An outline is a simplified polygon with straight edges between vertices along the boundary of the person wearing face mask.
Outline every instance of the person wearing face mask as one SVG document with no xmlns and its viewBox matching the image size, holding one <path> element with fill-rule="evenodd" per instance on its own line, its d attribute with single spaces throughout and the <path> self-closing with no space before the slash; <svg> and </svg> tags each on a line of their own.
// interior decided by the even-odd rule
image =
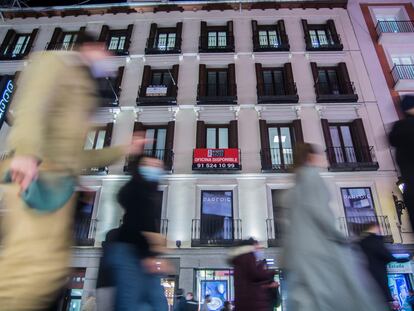
<svg viewBox="0 0 414 311">
<path fill-rule="evenodd" d="M 157 224 L 159 217 L 156 212 L 160 210 L 156 205 L 156 198 L 158 185 L 163 173 L 163 163 L 157 159 L 146 157 L 140 157 L 130 162 L 129 169 L 133 177 L 118 192 L 118 202 L 125 211 L 122 224 L 119 228 L 118 240 L 109 246 L 107 264 L 112 270 L 113 281 L 116 288 L 115 305 L 115 310 L 130 311 L 142 310 L 155 311 L 167 311 L 168 307 L 161 283 L 159 273 L 169 269 L 167 263 L 155 258 L 165 247 L 165 240 L 160 236 Z"/>
<path fill-rule="evenodd" d="M 2 239 L 2 249 L 0 255 L 0 305 L 2 310 L 45 310 L 51 305 L 66 282 L 69 272 L 71 257 L 73 218 L 76 201 L 75 189 L 78 177 L 84 168 L 108 166 L 129 154 L 139 154 L 145 142 L 141 137 L 134 138 L 131 146 L 120 146 L 105 148 L 98 150 L 84 150 L 85 139 L 91 127 L 90 116 L 98 106 L 98 98 L 94 78 L 104 75 L 110 75 L 108 68 L 101 65 L 109 56 L 104 42 L 96 42 L 94 38 L 87 33 L 79 34 L 74 51 L 51 51 L 34 53 L 17 81 L 18 87 L 12 103 L 14 114 L 14 122 L 9 134 L 7 148 L 10 158 L 0 162 L 2 205 L 6 212 L 2 214 L 0 227 Z"/>
</svg>

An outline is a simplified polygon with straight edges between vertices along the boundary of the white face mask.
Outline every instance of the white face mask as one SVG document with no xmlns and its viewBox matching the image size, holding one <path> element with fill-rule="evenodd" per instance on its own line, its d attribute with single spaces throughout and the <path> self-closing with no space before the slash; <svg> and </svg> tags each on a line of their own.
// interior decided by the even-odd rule
<svg viewBox="0 0 414 311">
<path fill-rule="evenodd" d="M 106 60 L 96 60 L 91 63 L 90 67 L 92 74 L 95 78 L 99 78 L 114 77 L 116 76 L 116 70 L 114 65 Z"/>
</svg>

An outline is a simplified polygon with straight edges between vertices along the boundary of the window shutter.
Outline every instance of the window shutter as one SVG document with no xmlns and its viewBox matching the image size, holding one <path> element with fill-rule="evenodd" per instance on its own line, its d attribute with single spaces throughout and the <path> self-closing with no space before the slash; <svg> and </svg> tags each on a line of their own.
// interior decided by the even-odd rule
<svg viewBox="0 0 414 311">
<path fill-rule="evenodd" d="M 16 31 L 12 29 L 9 29 L 6 34 L 4 39 L 0 47 L 0 53 L 3 55 L 6 51 L 7 48 L 14 39 L 16 35 Z"/>
<path fill-rule="evenodd" d="M 148 49 L 154 48 L 156 36 L 157 30 L 157 24 L 155 23 L 151 23 L 149 35 L 147 46 Z"/>
<path fill-rule="evenodd" d="M 335 44 L 340 44 L 340 42 L 339 38 L 335 25 L 334 20 L 331 19 L 327 21 L 327 26 L 330 33 Z"/>
<path fill-rule="evenodd" d="M 304 143 L 304 140 L 302 127 L 301 120 L 299 119 L 297 119 L 293 121 L 292 124 L 295 140 L 294 142 L 297 143 Z"/>
<path fill-rule="evenodd" d="M 35 39 L 37 35 L 39 29 L 37 28 L 35 29 L 33 29 L 32 33 L 31 33 L 29 41 L 27 46 L 24 52 L 25 55 L 27 55 L 31 50 Z"/>
<path fill-rule="evenodd" d="M 228 67 L 228 96 L 236 96 L 237 94 L 236 84 L 235 77 L 235 64 L 229 64 Z"/>
<path fill-rule="evenodd" d="M 370 148 L 364 127 L 362 119 L 358 118 L 360 119 L 355 119 L 352 123 L 351 129 L 352 129 L 354 138 L 354 142 L 357 146 L 354 146 L 358 161 L 365 162 L 372 162 L 371 151 L 370 153 Z"/>
<path fill-rule="evenodd" d="M 206 122 L 198 120 L 200 121 L 197 121 L 197 125 L 196 142 L 196 148 L 206 148 L 206 130 L 205 123 Z"/>
<path fill-rule="evenodd" d="M 319 79 L 318 68 L 317 63 L 313 62 L 310 63 L 311 67 L 312 74 L 315 84 L 314 86 L 316 95 L 319 96 L 319 90 L 318 83 Z"/>
<path fill-rule="evenodd" d="M 201 21 L 201 30 L 200 45 L 199 49 L 202 50 L 203 50 L 207 49 L 208 41 L 208 36 L 207 23 L 203 21 Z"/>
<path fill-rule="evenodd" d="M 165 166 L 167 170 L 171 170 L 172 169 L 173 159 L 173 149 L 174 139 L 175 121 L 169 121 L 167 125 L 166 142 L 165 149 L 165 155 L 164 160 Z"/>
<path fill-rule="evenodd" d="M 199 67 L 199 88 L 198 92 L 199 97 L 205 97 L 207 93 L 206 86 L 207 74 L 206 65 L 204 64 L 200 64 Z"/>
<path fill-rule="evenodd" d="M 262 169 L 265 170 L 269 170 L 272 168 L 271 159 L 271 155 L 269 139 L 268 128 L 266 120 L 259 120 L 260 136 L 261 146 L 262 150 L 261 151 L 261 159 Z"/>
<path fill-rule="evenodd" d="M 262 68 L 262 64 L 260 63 L 255 63 L 255 67 L 257 84 L 257 95 L 259 96 L 263 96 L 264 94 L 264 82 Z"/>
<path fill-rule="evenodd" d="M 140 96 L 146 96 L 146 88 L 150 85 L 151 81 L 151 68 L 149 65 L 145 65 L 144 68 L 143 75 L 140 92 Z"/>
<path fill-rule="evenodd" d="M 78 35 L 76 41 L 78 43 L 80 39 L 81 41 L 82 37 L 84 34 L 86 30 L 86 27 L 80 27 L 78 33 Z"/>
<path fill-rule="evenodd" d="M 353 86 L 350 80 L 349 74 L 346 65 L 346 63 L 342 62 L 338 64 L 338 79 L 341 85 L 342 86 L 340 86 L 345 95 L 346 94 L 354 94 Z"/>
<path fill-rule="evenodd" d="M 286 95 L 296 95 L 295 85 L 293 75 L 292 67 L 291 63 L 285 63 L 284 66 L 283 72 Z"/>
<path fill-rule="evenodd" d="M 144 131 L 145 129 L 145 128 L 142 122 L 135 122 L 134 125 L 134 132 Z"/>
<path fill-rule="evenodd" d="M 182 22 L 178 22 L 176 25 L 176 35 L 175 48 L 180 51 L 181 51 L 182 35 L 182 30 L 183 24 Z"/>
<path fill-rule="evenodd" d="M 121 89 L 122 82 L 124 70 L 125 67 L 123 66 L 118 68 L 118 71 L 115 82 L 115 90 L 118 96 L 119 96 Z"/>
<path fill-rule="evenodd" d="M 258 51 L 260 47 L 259 42 L 258 24 L 256 20 L 252 20 L 251 22 L 252 26 L 252 33 L 253 47 L 253 51 Z"/>
<path fill-rule="evenodd" d="M 282 45 L 284 45 L 289 49 L 290 49 L 288 37 L 286 32 L 286 28 L 285 25 L 284 20 L 279 20 L 277 23 L 277 25 L 279 33 L 281 40 Z"/>
<path fill-rule="evenodd" d="M 108 147 L 112 144 L 111 143 L 113 128 L 113 123 L 108 123 L 106 126 L 106 131 L 104 143 L 104 147 Z"/>
<path fill-rule="evenodd" d="M 170 71 L 172 78 L 174 81 L 168 86 L 169 90 L 168 89 L 169 96 L 176 97 L 177 97 L 178 82 L 179 66 L 177 63 L 175 66 L 174 64 L 171 71 Z"/>
<path fill-rule="evenodd" d="M 133 24 L 129 24 L 127 27 L 126 34 L 126 42 L 125 40 L 124 50 L 128 52 L 130 46 L 132 33 L 134 25 Z"/>
<path fill-rule="evenodd" d="M 321 119 L 321 123 L 324 137 L 326 147 L 326 151 L 328 156 L 329 163 L 333 164 L 336 163 L 335 150 L 334 152 L 332 140 L 330 132 L 330 128 L 329 123 L 327 119 Z"/>
<path fill-rule="evenodd" d="M 303 19 L 302 20 L 302 25 L 304 33 L 304 37 L 306 45 L 306 48 L 307 50 L 312 48 L 309 32 L 308 24 L 307 20 Z"/>
<path fill-rule="evenodd" d="M 108 39 L 109 30 L 109 26 L 105 25 L 103 25 L 101 31 L 98 41 L 102 42 L 106 42 Z"/>
<path fill-rule="evenodd" d="M 232 49 L 234 49 L 234 42 L 233 25 L 233 21 L 228 21 L 227 24 L 227 46 L 231 48 Z"/>
<path fill-rule="evenodd" d="M 55 49 L 55 45 L 58 43 L 60 38 L 61 38 L 62 34 L 63 33 L 62 28 L 56 27 L 58 28 L 55 28 L 48 46 L 47 49 L 47 50 L 51 50 Z"/>
<path fill-rule="evenodd" d="M 238 148 L 238 122 L 237 120 L 233 120 L 229 122 L 229 148 Z"/>
</svg>

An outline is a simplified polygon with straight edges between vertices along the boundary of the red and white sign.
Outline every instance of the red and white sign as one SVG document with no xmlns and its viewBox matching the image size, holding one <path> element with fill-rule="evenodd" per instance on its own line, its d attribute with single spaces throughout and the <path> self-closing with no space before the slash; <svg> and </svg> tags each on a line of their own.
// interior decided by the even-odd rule
<svg viewBox="0 0 414 311">
<path fill-rule="evenodd" d="M 240 169 L 240 164 L 239 149 L 235 148 L 219 149 L 194 149 L 193 162 L 193 169 Z"/>
</svg>

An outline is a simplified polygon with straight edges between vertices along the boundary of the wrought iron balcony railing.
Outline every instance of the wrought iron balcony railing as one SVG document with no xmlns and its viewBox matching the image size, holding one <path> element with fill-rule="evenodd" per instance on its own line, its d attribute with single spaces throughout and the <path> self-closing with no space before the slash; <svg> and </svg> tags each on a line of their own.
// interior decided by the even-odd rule
<svg viewBox="0 0 414 311">
<path fill-rule="evenodd" d="M 143 154 L 144 156 L 156 158 L 164 162 L 165 170 L 171 172 L 173 169 L 173 164 L 174 154 L 173 150 L 169 149 L 144 149 Z M 124 168 L 124 172 L 128 172 L 128 166 L 129 160 L 127 157 L 126 162 Z"/>
<path fill-rule="evenodd" d="M 292 169 L 294 165 L 293 148 L 265 148 L 261 150 L 260 156 L 261 156 L 262 171 L 267 171 L 286 172 Z"/>
<path fill-rule="evenodd" d="M 282 80 L 281 83 L 276 84 L 272 83 L 258 83 L 257 85 L 258 99 L 258 103 L 262 104 L 271 103 L 297 103 L 299 99 L 297 94 L 297 90 L 296 83 L 293 83 L 291 87 L 292 91 L 289 93 Z M 259 93 L 262 92 L 262 94 Z"/>
<path fill-rule="evenodd" d="M 309 34 L 307 34 L 306 36 L 305 34 L 306 50 L 309 51 L 334 51 L 343 50 L 343 45 L 339 34 L 332 35 L 331 37 L 327 37 L 323 40 L 321 40 L 317 37 L 313 37 Z"/>
<path fill-rule="evenodd" d="M 242 221 L 239 219 L 234 219 L 227 217 L 222 217 L 218 216 L 213 218 L 199 219 L 193 219 L 192 222 L 191 234 L 192 244 L 193 247 L 202 246 L 231 246 L 237 244 L 242 238 Z"/>
<path fill-rule="evenodd" d="M 318 103 L 335 102 L 354 102 L 358 101 L 358 95 L 356 94 L 356 90 L 353 82 L 346 82 L 339 84 L 332 84 L 327 82 L 323 82 L 319 81 L 320 82 L 315 83 L 316 99 Z"/>
<path fill-rule="evenodd" d="M 381 36 L 381 34 L 386 33 L 407 33 L 414 32 L 414 21 L 408 20 L 410 21 L 378 21 L 377 26 L 376 24 L 376 29 L 378 36 Z"/>
<path fill-rule="evenodd" d="M 386 241 L 391 243 L 393 240 L 391 228 L 388 216 L 354 216 L 352 217 L 343 217 L 339 218 L 340 230 L 345 234 L 350 237 L 357 237 L 361 235 L 367 228 L 367 224 L 378 223 L 380 230 L 380 235 L 384 236 Z"/>
<path fill-rule="evenodd" d="M 202 104 L 216 104 L 220 103 L 229 104 L 234 103 L 238 100 L 236 95 L 232 95 L 230 90 L 233 89 L 236 93 L 237 87 L 236 83 L 223 83 L 221 84 L 209 83 L 198 84 L 198 102 Z M 205 95 L 200 95 L 202 89 L 206 90 L 205 91 Z"/>
<path fill-rule="evenodd" d="M 235 48 L 234 43 L 234 36 L 232 35 L 228 35 L 225 37 L 219 37 L 214 40 L 213 41 L 211 37 L 205 36 L 200 36 L 199 43 L 199 51 L 202 52 L 234 52 Z"/>
<path fill-rule="evenodd" d="M 47 42 L 46 50 L 61 50 L 70 51 L 74 49 L 77 43 L 75 42 L 65 42 L 61 43 L 49 42 L 48 44 Z"/>
<path fill-rule="evenodd" d="M 146 54 L 179 54 L 181 53 L 181 49 L 182 39 L 180 38 L 175 38 L 174 44 L 160 44 L 156 42 L 156 38 L 148 38 L 147 41 L 145 51 Z"/>
<path fill-rule="evenodd" d="M 289 42 L 288 37 L 287 35 L 278 35 L 277 40 L 272 44 L 268 42 L 267 44 L 262 42 L 260 42 L 260 36 L 258 35 L 253 35 L 253 42 L 259 42 L 258 46 L 254 46 L 254 52 L 278 51 L 288 51 L 290 50 L 290 46 Z"/>
<path fill-rule="evenodd" d="M 395 84 L 396 84 L 401 80 L 414 80 L 414 64 L 411 64 L 407 65 L 394 65 L 393 69 L 392 70 L 392 74 Z"/>
<path fill-rule="evenodd" d="M 331 147 L 327 148 L 327 154 L 330 165 L 329 169 L 332 171 L 365 171 L 376 170 L 380 167 L 376 159 L 375 154 L 373 146 L 359 146 L 357 147 Z"/>
</svg>

